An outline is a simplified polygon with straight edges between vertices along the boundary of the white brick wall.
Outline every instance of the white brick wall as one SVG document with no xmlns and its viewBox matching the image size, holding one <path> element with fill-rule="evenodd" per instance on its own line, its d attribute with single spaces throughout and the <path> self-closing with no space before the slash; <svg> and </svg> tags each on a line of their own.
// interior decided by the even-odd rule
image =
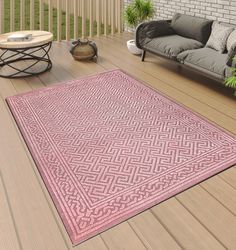
<svg viewBox="0 0 236 250">
<path fill-rule="evenodd" d="M 156 13 L 155 19 L 170 19 L 173 15 L 173 14 L 177 12 L 200 17 L 209 19 L 216 20 L 227 23 L 236 24 L 236 0 L 154 0 L 155 5 Z M 126 6 L 132 0 L 124 0 Z"/>
</svg>

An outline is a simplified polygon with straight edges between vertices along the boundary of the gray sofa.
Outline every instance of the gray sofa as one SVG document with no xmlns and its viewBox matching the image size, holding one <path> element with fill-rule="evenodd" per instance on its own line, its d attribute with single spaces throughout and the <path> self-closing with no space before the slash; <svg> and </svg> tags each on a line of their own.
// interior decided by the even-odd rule
<svg viewBox="0 0 236 250">
<path fill-rule="evenodd" d="M 206 47 L 205 46 L 210 36 L 213 21 L 176 13 L 172 20 L 164 20 L 145 22 L 139 25 L 136 30 L 135 39 L 137 47 L 143 50 L 142 57 L 142 62 L 145 59 L 146 51 L 174 60 L 211 78 L 218 81 L 223 82 L 226 77 L 230 76 L 232 71 L 231 69 L 234 60 L 232 60 L 236 53 L 236 44 L 228 51 L 221 53 L 213 49 Z"/>
</svg>

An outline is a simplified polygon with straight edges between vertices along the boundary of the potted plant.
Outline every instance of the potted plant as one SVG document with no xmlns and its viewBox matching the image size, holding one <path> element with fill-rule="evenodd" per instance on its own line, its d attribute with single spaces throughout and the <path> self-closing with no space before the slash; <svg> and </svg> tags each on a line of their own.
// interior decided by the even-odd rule
<svg viewBox="0 0 236 250">
<path fill-rule="evenodd" d="M 225 85 L 228 87 L 234 88 L 235 89 L 234 94 L 235 97 L 236 95 L 236 69 L 234 66 L 232 69 L 232 76 L 229 77 L 225 79 Z M 233 59 L 233 61 L 236 65 L 236 55 Z"/>
<path fill-rule="evenodd" d="M 152 0 L 134 0 L 125 8 L 124 15 L 124 19 L 126 24 L 130 27 L 135 29 L 138 25 L 146 20 L 151 18 L 153 17 L 155 12 L 154 5 Z M 134 54 L 141 54 L 142 52 L 143 51 L 138 48 L 137 48 L 135 44 L 135 39 L 127 41 L 127 46 L 130 52 Z"/>
</svg>

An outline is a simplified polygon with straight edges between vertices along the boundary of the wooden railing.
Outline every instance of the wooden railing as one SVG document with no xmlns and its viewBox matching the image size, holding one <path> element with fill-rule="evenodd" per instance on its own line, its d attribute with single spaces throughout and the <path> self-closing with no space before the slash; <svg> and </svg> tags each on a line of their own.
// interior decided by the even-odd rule
<svg viewBox="0 0 236 250">
<path fill-rule="evenodd" d="M 119 33 L 123 31 L 123 23 L 122 19 L 123 5 L 123 0 L 0 0 L 0 33 L 4 33 L 19 30 L 33 29 L 47 30 L 54 33 L 54 39 L 59 40 L 57 41 L 74 39 L 89 37 Z"/>
</svg>

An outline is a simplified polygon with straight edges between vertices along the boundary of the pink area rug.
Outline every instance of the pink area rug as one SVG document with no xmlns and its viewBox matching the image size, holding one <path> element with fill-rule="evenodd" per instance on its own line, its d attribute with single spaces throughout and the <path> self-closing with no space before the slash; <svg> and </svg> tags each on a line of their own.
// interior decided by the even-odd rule
<svg viewBox="0 0 236 250">
<path fill-rule="evenodd" d="M 7 99 L 8 104 L 20 129 L 42 177 L 71 239 L 75 245 L 137 214 L 227 168 L 236 163 L 236 140 L 225 131 L 196 114 L 136 80 L 118 69 L 52 87 L 14 96 Z"/>
</svg>

